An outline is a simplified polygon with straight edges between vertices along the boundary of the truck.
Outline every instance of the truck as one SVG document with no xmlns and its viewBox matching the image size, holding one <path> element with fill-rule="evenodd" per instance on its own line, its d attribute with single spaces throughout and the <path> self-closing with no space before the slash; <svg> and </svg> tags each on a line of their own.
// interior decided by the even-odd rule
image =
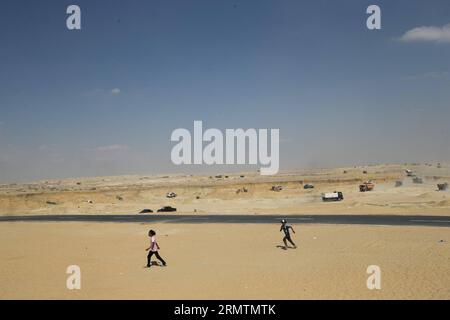
<svg viewBox="0 0 450 320">
<path fill-rule="evenodd" d="M 371 191 L 374 189 L 375 184 L 371 181 L 367 181 L 359 185 L 359 188 L 360 192 L 364 192 Z"/>
<path fill-rule="evenodd" d="M 441 184 L 437 184 L 438 190 L 441 191 L 446 191 L 448 188 L 448 183 L 443 183 Z"/>
<path fill-rule="evenodd" d="M 343 193 L 342 192 L 334 191 L 335 192 L 327 193 L 322 193 L 322 199 L 324 202 L 331 201 L 340 201 L 344 199 Z"/>
</svg>

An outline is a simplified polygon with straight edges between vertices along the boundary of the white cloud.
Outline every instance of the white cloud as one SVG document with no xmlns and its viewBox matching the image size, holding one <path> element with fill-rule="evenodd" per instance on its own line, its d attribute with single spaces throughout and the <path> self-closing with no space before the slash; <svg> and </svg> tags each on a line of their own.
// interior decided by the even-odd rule
<svg viewBox="0 0 450 320">
<path fill-rule="evenodd" d="M 407 80 L 417 80 L 428 79 L 432 79 L 436 80 L 446 78 L 448 77 L 449 73 L 448 71 L 432 71 L 426 73 L 413 75 L 405 77 L 404 79 Z"/>
<path fill-rule="evenodd" d="M 115 88 L 110 91 L 112 95 L 118 95 L 122 92 L 121 91 L 119 88 Z"/>
<path fill-rule="evenodd" d="M 128 148 L 129 147 L 125 145 L 113 144 L 115 145 L 101 146 L 96 148 L 96 149 L 94 150 L 103 152 L 108 151 L 118 151 L 127 150 Z"/>
<path fill-rule="evenodd" d="M 39 151 L 44 151 L 49 150 L 49 147 L 46 145 L 42 145 L 38 146 L 38 148 Z"/>
<path fill-rule="evenodd" d="M 404 33 L 399 39 L 400 41 L 405 42 L 437 42 L 439 43 L 450 42 L 450 23 L 441 27 L 431 26 L 423 26 L 414 28 Z"/>
</svg>

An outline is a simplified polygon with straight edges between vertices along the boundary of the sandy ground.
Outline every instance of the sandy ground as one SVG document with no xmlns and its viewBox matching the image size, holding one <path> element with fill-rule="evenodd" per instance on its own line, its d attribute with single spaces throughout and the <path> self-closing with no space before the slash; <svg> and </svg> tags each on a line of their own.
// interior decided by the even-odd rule
<svg viewBox="0 0 450 320">
<path fill-rule="evenodd" d="M 257 173 L 223 174 L 219 177 L 207 175 L 129 176 L 86 178 L 41 181 L 32 183 L 0 185 L 0 215 L 47 214 L 136 214 L 146 207 L 155 210 L 166 205 L 175 206 L 180 214 L 322 214 L 417 214 L 450 215 L 450 191 L 437 191 L 437 183 L 450 182 L 450 164 L 429 164 L 398 164 L 343 168 L 306 170 L 269 176 L 261 176 Z M 344 201 L 335 203 L 322 203 L 321 192 L 343 191 L 345 197 Z M 376 184 L 374 192 L 359 193 L 358 184 L 371 178 Z M 404 173 L 407 168 L 423 179 L 424 184 L 416 184 Z M 178 197 L 171 199 L 166 198 L 166 193 L 171 191 L 177 193 Z M 279 192 L 271 191 L 271 186 L 281 185 L 284 189 Z M 306 190 L 302 187 L 307 183 L 314 183 L 315 189 Z M 403 181 L 403 186 L 395 187 L 396 180 Z M 249 192 L 236 192 L 245 187 Z"/>
<path fill-rule="evenodd" d="M 297 233 L 293 236 L 300 248 L 284 250 L 278 247 L 281 243 L 281 235 L 278 231 L 278 225 L 246 224 L 193 224 L 163 223 L 154 225 L 126 223 L 52 223 L 0 222 L 0 299 L 34 299 L 250 299 L 450 299 L 450 237 L 449 228 L 324 225 L 295 225 Z M 147 232 L 150 227 L 157 230 L 161 253 L 168 263 L 168 267 L 154 266 L 150 269 L 144 268 L 146 261 Z M 66 267 L 73 264 L 81 266 L 81 290 L 67 290 L 66 285 Z M 381 290 L 368 290 L 366 268 L 370 265 L 378 265 L 381 269 Z"/>
</svg>

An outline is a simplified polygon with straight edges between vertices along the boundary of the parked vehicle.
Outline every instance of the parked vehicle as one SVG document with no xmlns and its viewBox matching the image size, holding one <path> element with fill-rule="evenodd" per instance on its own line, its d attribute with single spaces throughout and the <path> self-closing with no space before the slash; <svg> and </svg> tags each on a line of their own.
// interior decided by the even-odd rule
<svg viewBox="0 0 450 320">
<path fill-rule="evenodd" d="M 342 192 L 334 191 L 336 192 L 327 193 L 323 193 L 322 196 L 322 200 L 325 201 L 341 201 L 345 198 L 344 197 Z"/>
<path fill-rule="evenodd" d="M 417 184 L 421 184 L 423 183 L 423 179 L 419 177 L 415 176 L 417 177 L 414 177 L 412 181 L 413 181 L 413 183 Z"/>
<path fill-rule="evenodd" d="M 438 190 L 441 191 L 446 191 L 448 188 L 448 183 L 443 183 L 441 184 L 437 184 Z"/>
<path fill-rule="evenodd" d="M 140 214 L 149 213 L 153 213 L 153 210 L 149 209 L 144 209 L 139 212 Z"/>
<path fill-rule="evenodd" d="M 314 185 L 310 184 L 305 184 L 304 187 L 304 189 L 313 189 L 314 187 Z"/>
<path fill-rule="evenodd" d="M 278 192 L 282 190 L 282 186 L 272 186 L 271 191 L 273 191 Z"/>
<path fill-rule="evenodd" d="M 407 175 L 407 176 L 412 177 L 413 175 L 413 174 L 412 170 L 408 169 L 406 169 L 405 172 Z"/>
<path fill-rule="evenodd" d="M 168 192 L 166 195 L 167 198 L 174 198 L 178 195 L 176 193 L 172 192 Z"/>
<path fill-rule="evenodd" d="M 169 206 L 165 206 L 157 210 L 157 212 L 173 212 L 177 211 L 176 208 Z"/>
</svg>

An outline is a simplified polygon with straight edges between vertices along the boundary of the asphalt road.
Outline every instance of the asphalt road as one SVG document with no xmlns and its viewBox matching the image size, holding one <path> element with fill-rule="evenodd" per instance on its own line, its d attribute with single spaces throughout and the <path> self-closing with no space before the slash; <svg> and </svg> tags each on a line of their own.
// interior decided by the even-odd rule
<svg viewBox="0 0 450 320">
<path fill-rule="evenodd" d="M 26 221 L 45 222 L 140 222 L 189 223 L 277 223 L 284 218 L 290 223 L 313 224 L 349 224 L 372 225 L 393 225 L 416 226 L 429 226 L 450 227 L 450 216 L 401 215 L 280 215 L 193 215 L 179 215 L 169 213 L 165 214 L 147 214 L 125 215 L 41 215 L 7 216 L 0 216 L 0 222 Z"/>
</svg>

